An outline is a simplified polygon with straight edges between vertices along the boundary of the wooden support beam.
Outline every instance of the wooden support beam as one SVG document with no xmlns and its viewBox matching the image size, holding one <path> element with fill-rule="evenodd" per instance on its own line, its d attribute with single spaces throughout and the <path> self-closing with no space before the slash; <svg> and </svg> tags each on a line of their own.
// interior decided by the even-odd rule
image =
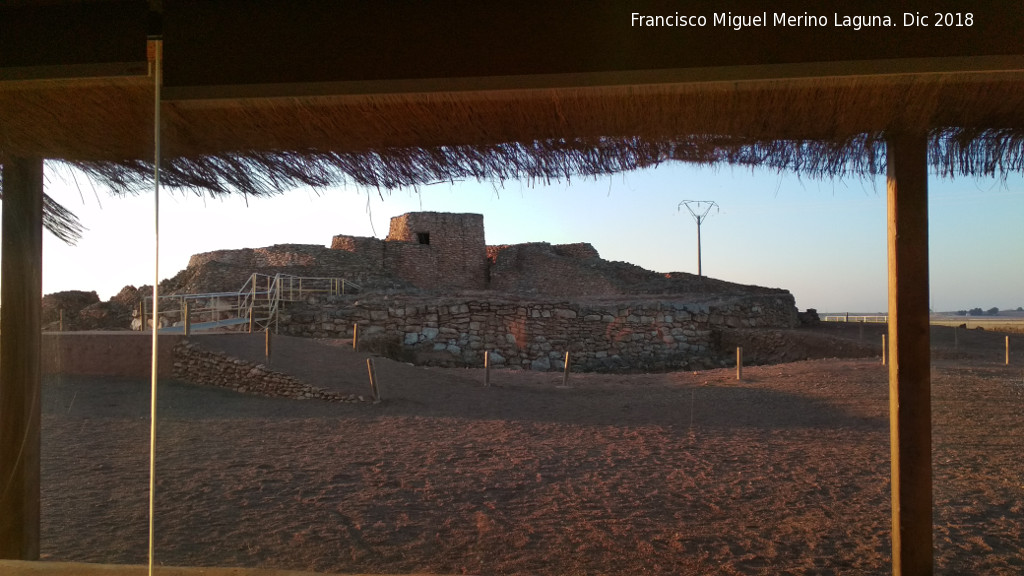
<svg viewBox="0 0 1024 576">
<path fill-rule="evenodd" d="M 931 576 L 933 569 L 930 375 L 927 179 L 927 140 L 924 134 L 891 134 L 887 138 L 888 196 L 889 374 L 891 463 L 893 574 L 897 576 Z"/>
<path fill-rule="evenodd" d="M 0 266 L 0 299 L 2 303 L 0 310 L 0 559 L 38 560 L 40 531 L 40 482 L 41 296 L 43 164 L 42 158 L 3 158 L 2 259 Z"/>
</svg>

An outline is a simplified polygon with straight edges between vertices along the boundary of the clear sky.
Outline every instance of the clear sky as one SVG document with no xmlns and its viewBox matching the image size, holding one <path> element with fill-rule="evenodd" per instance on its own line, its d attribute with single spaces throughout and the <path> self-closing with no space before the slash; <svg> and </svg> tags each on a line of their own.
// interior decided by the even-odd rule
<svg viewBox="0 0 1024 576">
<path fill-rule="evenodd" d="M 612 176 L 551 184 L 455 182 L 385 193 L 362 189 L 291 190 L 278 197 L 245 201 L 241 198 L 211 199 L 169 189 L 162 190 L 160 278 L 170 277 L 186 266 L 190 254 L 226 248 L 259 247 L 280 243 L 329 244 L 333 234 L 386 237 L 390 217 L 415 210 L 483 213 L 488 245 L 540 241 L 555 243 L 591 242 L 605 259 L 630 262 L 658 272 L 696 272 L 696 225 L 688 212 L 676 209 L 681 200 L 714 200 L 721 208 L 702 224 L 703 272 L 711 277 L 791 290 L 800 309 L 816 308 L 820 311 L 883 312 L 887 309 L 885 179 L 813 180 L 786 173 L 725 167 L 705 168 L 671 162 L 658 168 Z M 1007 309 L 1024 305 L 1024 179 L 930 179 L 930 235 L 932 307 L 938 311 L 997 307 Z M 96 290 L 104 301 L 126 285 L 153 284 L 153 193 L 132 197 L 113 197 L 84 178 L 47 166 L 47 192 L 78 214 L 88 229 L 77 246 L 70 247 L 44 232 L 43 293 L 73 289 Z"/>
</svg>

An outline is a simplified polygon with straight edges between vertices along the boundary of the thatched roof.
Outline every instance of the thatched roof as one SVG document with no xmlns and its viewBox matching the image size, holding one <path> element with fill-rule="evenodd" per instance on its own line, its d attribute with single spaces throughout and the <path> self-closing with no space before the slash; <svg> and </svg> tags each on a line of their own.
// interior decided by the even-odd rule
<svg viewBox="0 0 1024 576">
<path fill-rule="evenodd" d="M 787 43 L 759 44 L 765 38 L 706 30 L 707 36 L 631 30 L 613 4 L 605 7 L 602 32 L 616 38 L 593 43 L 589 21 L 572 30 L 527 13 L 521 26 L 551 26 L 541 46 L 516 48 L 531 52 L 479 56 L 468 52 L 448 62 L 445 49 L 471 50 L 482 41 L 503 47 L 514 35 L 490 41 L 487 30 L 449 44 L 444 31 L 427 32 L 416 22 L 394 22 L 417 50 L 433 51 L 420 59 L 408 52 L 389 53 L 390 39 L 354 27 L 341 35 L 309 26 L 312 16 L 279 1 L 266 11 L 230 12 L 228 28 L 212 3 L 161 3 L 178 80 L 165 92 L 161 108 L 164 183 L 206 193 L 272 194 L 300 185 L 323 187 L 348 183 L 384 189 L 461 179 L 549 181 L 608 174 L 675 161 L 760 166 L 815 176 L 875 175 L 885 170 L 885 136 L 895 130 L 929 134 L 931 170 L 942 175 L 1003 175 L 1024 170 L 1024 50 L 1014 48 L 1018 31 L 994 29 L 1016 13 L 978 13 L 977 26 L 941 32 L 970 46 L 951 48 L 937 30 L 859 31 L 842 43 L 822 43 L 844 31 L 791 30 L 787 35 L 806 34 L 828 62 L 819 63 Z M 45 28 L 57 14 L 74 20 L 92 14 L 91 27 L 53 58 L 63 65 L 25 67 L 38 59 L 25 39 L 7 67 L 0 56 L 0 155 L 43 157 L 76 166 L 120 193 L 149 188 L 152 180 L 154 87 L 141 56 L 139 21 L 146 11 L 142 2 L 89 3 L 88 10 L 25 11 L 24 23 Z M 378 7 L 328 6 L 326 15 L 376 22 Z M 117 35 L 127 49 L 79 58 L 77 45 L 92 42 L 105 51 L 104 37 Z M 723 50 L 693 50 L 719 38 L 731 41 Z M 267 65 L 278 84 L 258 84 L 264 60 Z M 187 64 L 206 54 L 226 58 L 208 66 Z M 280 29 L 277 19 L 293 17 L 292 30 Z M 846 52 L 862 54 L 864 61 L 841 61 Z M 209 85 L 221 77 L 238 91 Z M 547 67 L 543 55 L 565 52 Z M 336 81 L 320 82 L 333 74 L 350 74 Z M 470 21 L 480 15 L 463 6 Z M 492 76 L 459 77 L 465 71 Z M 282 41 L 298 45 L 276 51 Z M 891 42 L 897 37 L 915 40 L 904 44 Z M 638 69 L 653 62 L 663 69 Z M 695 45 L 677 47 L 687 37 Z"/>
<path fill-rule="evenodd" d="M 821 176 L 879 173 L 884 170 L 884 134 L 890 130 L 926 131 L 930 136 L 932 169 L 947 176 L 1004 174 L 1024 170 L 1024 72 L 957 73 L 513 90 L 165 101 L 162 108 L 166 183 L 216 193 L 268 194 L 299 185 L 326 186 L 348 183 L 385 189 L 465 178 L 549 180 L 614 173 L 671 161 L 757 165 Z M 9 153 L 54 158 L 73 164 L 122 191 L 148 186 L 151 178 L 153 88 L 147 78 L 76 82 L 37 82 L 30 86 L 0 85 L 0 139 Z"/>
</svg>

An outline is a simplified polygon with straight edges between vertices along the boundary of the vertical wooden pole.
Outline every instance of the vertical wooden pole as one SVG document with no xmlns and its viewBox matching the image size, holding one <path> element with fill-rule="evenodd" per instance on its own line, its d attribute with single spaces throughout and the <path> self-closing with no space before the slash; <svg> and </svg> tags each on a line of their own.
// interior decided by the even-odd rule
<svg viewBox="0 0 1024 576">
<path fill-rule="evenodd" d="M 0 266 L 0 298 L 3 304 L 0 310 L 0 559 L 38 560 L 40 533 L 40 461 L 41 319 L 43 159 L 6 157 L 2 159 L 3 200 L 2 213 L 2 262 Z"/>
<path fill-rule="evenodd" d="M 183 311 L 182 311 L 184 323 L 183 324 L 184 328 L 183 328 L 185 337 L 188 337 L 190 334 L 191 324 L 190 320 L 189 305 L 187 300 L 183 300 Z"/>
<path fill-rule="evenodd" d="M 353 345 L 353 351 L 358 351 L 358 324 L 353 324 L 353 337 L 352 341 Z"/>
<path fill-rule="evenodd" d="M 930 372 L 930 342 L 928 262 L 927 137 L 923 134 L 890 134 L 887 138 L 887 153 L 889 325 L 889 369 L 893 574 L 897 576 L 925 576 L 933 573 Z"/>
<path fill-rule="evenodd" d="M 375 373 L 375 369 L 372 358 L 367 358 L 367 365 L 371 391 L 374 401 L 380 401 L 379 386 Z"/>
<path fill-rule="evenodd" d="M 567 387 L 568 382 L 570 367 L 570 355 L 568 350 L 565 355 L 563 376 L 563 380 L 562 385 Z"/>
<path fill-rule="evenodd" d="M 254 308 L 250 307 L 249 311 L 248 326 L 248 333 L 252 334 L 254 326 Z"/>
<path fill-rule="evenodd" d="M 887 342 L 886 334 L 882 334 L 882 357 L 881 361 L 883 366 L 887 365 L 887 357 L 888 353 Z"/>
<path fill-rule="evenodd" d="M 737 347 L 736 352 L 736 376 L 737 380 L 742 380 L 743 354 L 742 347 Z"/>
<path fill-rule="evenodd" d="M 1010 353 L 1009 336 L 1005 336 L 1005 364 L 1008 365 L 1010 364 Z"/>
<path fill-rule="evenodd" d="M 265 352 L 266 362 L 269 364 L 271 357 L 271 332 L 269 329 L 265 331 Z"/>
<path fill-rule="evenodd" d="M 489 388 L 490 384 L 490 374 L 489 355 L 489 351 L 484 351 L 484 386 Z"/>
</svg>

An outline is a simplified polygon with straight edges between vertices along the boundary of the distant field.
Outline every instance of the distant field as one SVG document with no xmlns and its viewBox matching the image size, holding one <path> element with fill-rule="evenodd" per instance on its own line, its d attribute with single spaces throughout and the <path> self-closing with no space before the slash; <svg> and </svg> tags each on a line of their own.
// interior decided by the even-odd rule
<svg viewBox="0 0 1024 576">
<path fill-rule="evenodd" d="M 981 328 L 992 331 L 1016 333 L 1024 333 L 1024 313 L 1014 311 L 1005 313 L 998 316 L 963 316 L 940 314 L 931 315 L 931 324 L 942 326 L 958 326 L 966 324 L 968 329 Z M 849 322 L 885 322 L 885 314 L 857 314 L 849 313 Z M 841 321 L 846 318 L 846 313 L 819 313 L 820 318 L 829 321 Z"/>
</svg>

